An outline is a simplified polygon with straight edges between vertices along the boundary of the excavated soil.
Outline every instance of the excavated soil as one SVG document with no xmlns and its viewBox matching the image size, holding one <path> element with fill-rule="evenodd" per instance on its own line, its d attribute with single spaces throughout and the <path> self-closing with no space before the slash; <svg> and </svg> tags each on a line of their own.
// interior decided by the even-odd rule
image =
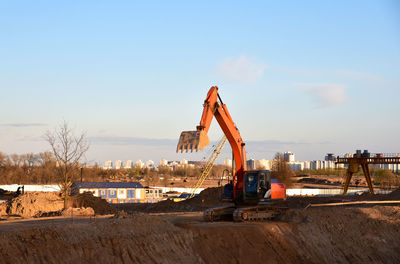
<svg viewBox="0 0 400 264">
<path fill-rule="evenodd" d="M 120 210 L 123 210 L 130 213 L 137 212 L 186 212 L 201 211 L 205 209 L 213 207 L 222 205 L 220 199 L 223 191 L 223 187 L 212 187 L 204 190 L 196 197 L 178 202 L 174 202 L 174 201 L 170 199 L 162 201 L 157 203 L 139 204 L 119 204 L 114 206 Z"/>
<path fill-rule="evenodd" d="M 8 215 L 26 217 L 36 217 L 41 215 L 46 214 L 56 213 L 63 209 L 64 205 L 62 200 L 59 194 L 52 192 L 32 192 L 30 193 L 26 193 L 15 198 L 14 198 L 8 202 L 6 211 Z"/>
<path fill-rule="evenodd" d="M 281 206 L 285 206 L 291 208 L 304 208 L 311 204 L 315 204 L 334 203 L 341 202 L 364 201 L 381 201 L 400 200 L 400 189 L 397 189 L 388 194 L 383 194 L 373 195 L 367 192 L 365 192 L 360 195 L 350 195 L 348 196 L 338 195 L 327 197 L 289 197 L 284 201 L 277 202 L 276 204 Z"/>
<path fill-rule="evenodd" d="M 0 203 L 0 217 L 3 216 L 7 215 L 7 205 L 6 203 L 2 203 L 1 205 Z"/>
<path fill-rule="evenodd" d="M 29 192 L 14 198 L 5 203 L 0 204 L 0 216 L 5 217 L 16 216 L 25 218 L 50 216 L 72 213 L 72 209 L 66 212 L 63 212 L 64 206 L 64 202 L 59 193 L 53 192 Z M 90 209 L 74 210 L 79 215 L 90 215 L 93 210 L 96 215 L 116 214 L 116 209 L 106 201 L 98 197 L 94 197 L 91 193 L 83 193 L 69 198 L 67 205 L 67 207 L 78 208 L 92 208 Z"/>
<path fill-rule="evenodd" d="M 221 222 L 207 223 L 200 221 L 201 217 L 193 218 L 178 215 L 159 216 L 143 214 L 137 214 L 90 223 L 62 224 L 41 227 L 16 229 L 0 233 L 0 263 L 96 263 L 100 262 L 111 263 L 400 263 L 400 208 L 396 206 L 375 206 L 368 208 L 323 208 L 291 209 L 278 221 L 246 223 Z"/>
<path fill-rule="evenodd" d="M 97 219 L 92 214 L 102 208 L 98 203 L 103 203 L 87 193 L 77 197 L 71 203 L 90 215 L 90 218 L 68 218 L 68 212 L 65 212 L 67 218 L 32 219 L 27 222 L 0 221 L 0 263 L 195 263 L 400 263 L 400 205 L 384 205 L 320 207 L 308 207 L 309 204 L 359 200 L 400 200 L 400 189 L 386 195 L 373 195 L 322 197 L 294 197 L 280 203 L 289 207 L 281 217 L 273 221 L 240 223 L 230 222 L 202 222 L 202 212 L 187 212 L 218 205 L 221 189 L 209 188 L 202 192 L 198 197 L 178 203 L 167 201 L 157 204 L 142 205 L 141 209 L 149 211 L 152 215 L 137 212 L 139 207 L 129 207 L 133 210 L 130 215 L 125 211 L 119 210 L 114 217 Z M 112 211 L 105 204 L 104 212 Z M 154 211 L 165 212 L 155 216 Z"/>
<path fill-rule="evenodd" d="M 196 251 L 209 263 L 342 263 L 400 263 L 400 231 L 399 227 L 400 221 L 400 212 L 399 207 L 376 206 L 372 208 L 322 208 L 307 210 L 290 209 L 285 219 L 275 222 L 240 225 L 235 224 L 225 225 L 217 225 L 210 228 L 205 228 L 201 225 L 196 225 L 189 227 L 196 235 L 194 244 Z"/>
<path fill-rule="evenodd" d="M 75 208 L 69 207 L 61 212 L 61 215 L 64 216 L 68 217 L 81 216 L 94 216 L 95 214 L 94 209 L 90 207 L 84 208 Z"/>
<path fill-rule="evenodd" d="M 159 212 L 187 212 L 202 211 L 205 209 L 223 205 L 227 205 L 227 203 L 221 203 L 220 198 L 223 191 L 222 187 L 215 187 L 211 188 L 208 188 L 204 190 L 196 197 L 178 202 L 169 199 L 157 203 L 139 204 L 124 204 L 112 205 L 121 210 L 131 213 L 138 212 L 156 213 Z M 313 204 L 343 202 L 354 201 L 371 201 L 394 200 L 400 200 L 400 188 L 388 194 L 374 195 L 368 193 L 364 193 L 360 195 L 351 195 L 347 196 L 339 195 L 327 197 L 313 197 L 303 196 L 289 197 L 284 201 L 275 202 L 276 205 L 291 208 L 304 208 L 311 204 Z"/>
<path fill-rule="evenodd" d="M 95 214 L 99 215 L 112 214 L 116 213 L 116 209 L 110 205 L 107 201 L 99 197 L 97 197 L 93 196 L 93 194 L 89 192 L 84 192 L 86 193 L 79 194 L 75 196 L 70 197 L 68 201 L 68 206 L 66 207 L 80 208 L 84 208 L 88 207 L 93 208 Z"/>
<path fill-rule="evenodd" d="M 66 224 L 43 228 L 37 228 L 5 232 L 0 233 L 0 263 L 129 263 L 201 263 L 201 259 L 191 248 L 193 241 L 193 233 L 177 227 L 161 218 L 142 215 L 124 219 L 112 219 L 106 222 L 86 224 Z"/>
</svg>

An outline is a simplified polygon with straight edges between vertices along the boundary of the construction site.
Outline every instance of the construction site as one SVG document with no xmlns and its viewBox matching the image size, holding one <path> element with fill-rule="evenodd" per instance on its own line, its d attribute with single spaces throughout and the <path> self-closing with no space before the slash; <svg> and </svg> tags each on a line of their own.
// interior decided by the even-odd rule
<svg viewBox="0 0 400 264">
<path fill-rule="evenodd" d="M 207 94 L 200 123 L 195 130 L 182 132 L 177 145 L 177 152 L 201 150 L 210 143 L 207 133 L 214 116 L 225 135 L 214 147 L 213 153 L 190 193 L 183 200 L 165 199 L 151 203 L 108 203 L 89 189 L 71 196 L 64 205 L 63 193 L 29 192 L 2 192 L 1 217 L 0 225 L 1 263 L 96 263 L 100 261 L 108 263 L 400 263 L 400 190 L 395 187 L 388 189 L 375 188 L 369 170 L 369 164 L 400 164 L 400 156 L 388 157 L 357 152 L 352 157 L 338 158 L 336 162 L 346 164 L 346 174 L 340 185 L 342 191 L 341 195 L 289 195 L 286 186 L 289 180 L 275 171 L 263 170 L 246 170 L 245 144 L 218 92 L 218 88 L 213 85 Z M 195 196 L 196 190 L 202 186 L 226 142 L 230 144 L 235 162 L 230 177 L 223 186 L 208 187 Z M 337 179 L 328 176 L 324 178 L 297 178 L 297 185 L 311 189 L 334 183 Z M 362 171 L 366 190 L 348 195 L 354 181 L 353 175 Z"/>
<path fill-rule="evenodd" d="M 196 197 L 182 202 L 176 203 L 169 200 L 153 204 L 132 205 L 115 208 L 106 203 L 94 203 L 90 197 L 82 198 L 81 202 L 74 205 L 81 209 L 62 210 L 62 201 L 60 197 L 43 194 L 25 194 L 13 201 L 8 209 L 9 217 L 3 217 L 0 223 L 1 245 L 1 263 L 95 263 L 99 261 L 120 263 L 275 263 L 398 263 L 400 258 L 399 248 L 400 226 L 400 190 L 384 195 L 373 195 L 322 197 L 293 197 L 280 202 L 279 206 L 288 208 L 282 215 L 267 221 L 234 222 L 230 220 L 210 222 L 204 221 L 202 210 L 221 205 L 220 199 L 221 189 L 209 188 Z"/>
<path fill-rule="evenodd" d="M 247 264 L 269 263 L 274 264 L 351 264 L 400 263 L 400 103 L 400 0 L 272 1 L 135 1 L 130 0 L 100 1 L 0 0 L 0 264 L 94 263 Z"/>
</svg>

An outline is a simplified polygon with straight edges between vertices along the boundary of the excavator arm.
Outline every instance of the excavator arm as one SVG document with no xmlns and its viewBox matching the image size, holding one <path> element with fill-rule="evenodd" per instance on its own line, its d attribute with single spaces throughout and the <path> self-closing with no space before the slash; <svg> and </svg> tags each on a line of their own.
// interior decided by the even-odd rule
<svg viewBox="0 0 400 264">
<path fill-rule="evenodd" d="M 210 142 L 207 134 L 214 116 L 229 142 L 232 149 L 234 159 L 235 167 L 233 171 L 234 198 L 243 188 L 243 180 L 244 172 L 246 169 L 246 159 L 245 144 L 242 139 L 238 129 L 232 119 L 225 104 L 224 105 L 218 93 L 218 87 L 213 85 L 210 89 L 204 102 L 203 109 L 203 113 L 199 124 L 196 128 L 196 131 L 186 131 L 182 132 L 178 143 L 177 150 L 182 152 L 185 151 L 201 150 L 210 143 Z"/>
</svg>

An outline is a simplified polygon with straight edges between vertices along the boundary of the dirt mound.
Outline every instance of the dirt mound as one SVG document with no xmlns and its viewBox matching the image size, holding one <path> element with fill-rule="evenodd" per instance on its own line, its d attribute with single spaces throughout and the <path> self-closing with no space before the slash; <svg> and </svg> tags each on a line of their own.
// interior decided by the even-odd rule
<svg viewBox="0 0 400 264">
<path fill-rule="evenodd" d="M 8 215 L 17 215 L 23 217 L 38 217 L 44 214 L 48 214 L 50 213 L 57 212 L 63 209 L 63 201 L 59 195 L 59 193 L 51 192 L 29 192 L 12 199 L 7 206 L 7 211 Z"/>
<path fill-rule="evenodd" d="M 97 215 L 112 214 L 116 213 L 116 209 L 110 205 L 107 201 L 99 197 L 97 197 L 93 196 L 93 194 L 89 192 L 84 192 L 86 193 L 79 194 L 75 196 L 71 196 L 67 203 L 68 207 L 78 208 L 82 208 L 91 207 Z"/>
<path fill-rule="evenodd" d="M 210 188 L 204 189 L 204 190 L 200 192 L 198 196 L 186 200 L 181 202 L 198 208 L 203 207 L 207 208 L 217 206 L 221 204 L 221 199 L 223 191 L 223 187 L 212 187 Z"/>
<path fill-rule="evenodd" d="M 220 199 L 223 191 L 223 187 L 212 187 L 204 190 L 197 196 L 193 198 L 178 202 L 174 202 L 173 200 L 165 200 L 157 203 L 135 204 L 119 204 L 114 206 L 120 210 L 123 210 L 130 213 L 137 212 L 185 212 L 202 211 L 205 209 L 222 205 L 227 205 L 226 203 L 222 203 Z M 364 201 L 369 200 L 373 201 L 386 200 L 400 200 L 400 189 L 398 189 L 389 194 L 383 195 L 373 195 L 368 193 L 364 193 L 361 195 L 352 195 L 347 196 L 339 195 L 327 197 L 320 197 L 298 196 L 289 197 L 284 201 L 279 201 L 274 204 L 290 208 L 306 208 L 309 204 L 330 203 L 353 201 Z"/>
<path fill-rule="evenodd" d="M 123 263 L 203 263 L 199 256 L 195 253 L 191 246 L 193 242 L 193 234 L 189 231 L 177 227 L 162 218 L 144 215 L 140 215 L 122 219 L 110 219 L 105 222 L 93 222 L 89 224 L 66 224 L 44 228 L 38 228 L 4 232 L 0 233 L 0 263 Z"/>
<path fill-rule="evenodd" d="M 173 200 L 169 199 L 157 203 L 135 204 L 119 204 L 115 206 L 120 210 L 123 210 L 130 213 L 137 212 L 183 212 L 185 211 L 190 212 L 197 211 L 201 211 L 208 208 L 216 206 L 221 205 L 221 201 L 220 201 L 223 189 L 222 187 L 212 187 L 204 190 L 196 197 L 178 202 L 174 202 Z"/>
<path fill-rule="evenodd" d="M 313 196 L 315 197 L 307 196 L 296 196 L 288 197 L 285 201 L 281 201 L 277 202 L 278 205 L 285 206 L 291 208 L 304 208 L 311 204 L 335 203 L 340 202 L 365 201 L 375 201 L 396 200 L 400 200 L 400 189 L 397 189 L 392 192 L 388 194 L 379 194 L 375 195 L 368 193 L 370 192 L 365 192 L 360 195 L 349 195 L 347 196 L 339 195 L 324 197 Z"/>
<path fill-rule="evenodd" d="M 95 214 L 94 209 L 90 207 L 84 208 L 74 208 L 70 207 L 62 211 L 61 215 L 64 216 L 70 217 L 79 216 L 94 216 Z"/>
<path fill-rule="evenodd" d="M 0 217 L 6 215 L 7 215 L 7 205 L 6 203 L 2 203 L 1 205 L 0 203 Z"/>
<path fill-rule="evenodd" d="M 390 200 L 400 200 L 400 189 L 397 189 L 388 194 L 385 196 Z"/>
<path fill-rule="evenodd" d="M 308 257 L 323 263 L 399 263 L 400 259 L 400 252 L 397 250 L 400 244 L 400 231 L 398 227 L 400 223 L 400 208 L 397 206 L 376 206 L 369 208 L 310 208 L 306 210 L 289 210 L 285 217 L 294 232 L 288 238 L 293 248 L 298 248 L 298 252 L 304 261 Z"/>
<path fill-rule="evenodd" d="M 197 253 L 208 263 L 224 263 L 228 262 L 235 263 L 400 263 L 400 253 L 398 249 L 400 245 L 400 231 L 398 227 L 400 223 L 400 208 L 396 206 L 377 206 L 372 208 L 313 208 L 305 210 L 301 209 L 290 210 L 281 221 L 258 223 L 237 224 L 231 223 L 200 224 L 187 226 L 195 235 L 194 246 Z"/>
<path fill-rule="evenodd" d="M 400 228 L 400 206 L 376 206 L 369 208 L 323 208 L 291 209 L 278 221 L 242 223 L 224 222 L 206 223 L 189 218 L 184 222 L 175 220 L 180 227 L 174 225 L 171 216 L 161 217 L 144 214 L 126 215 L 122 218 L 113 218 L 89 223 L 61 224 L 54 226 L 40 227 L 0 232 L 0 263 L 96 263 L 100 260 L 106 263 L 400 263 Z"/>
<path fill-rule="evenodd" d="M 175 202 L 170 199 L 166 199 L 168 200 L 161 201 L 157 203 L 153 203 L 127 204 L 121 204 L 113 205 L 119 210 L 123 210 L 129 213 L 142 212 L 150 213 L 151 212 L 171 212 L 196 211 L 196 209 L 191 206 L 181 202 Z"/>
</svg>

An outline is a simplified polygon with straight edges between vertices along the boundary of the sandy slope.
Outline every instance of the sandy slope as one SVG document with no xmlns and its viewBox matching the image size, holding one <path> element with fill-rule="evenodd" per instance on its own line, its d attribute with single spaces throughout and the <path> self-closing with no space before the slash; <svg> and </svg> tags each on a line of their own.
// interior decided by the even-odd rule
<svg viewBox="0 0 400 264">
<path fill-rule="evenodd" d="M 160 216 L 140 214 L 124 219 L 109 219 L 71 224 L 63 223 L 33 226 L 28 228 L 18 228 L 11 231 L 0 231 L 0 263 L 71 263 L 75 262 L 96 263 L 100 261 L 106 263 L 264 263 L 400 263 L 400 206 L 375 206 L 373 207 L 291 209 L 278 221 L 259 223 L 237 223 L 229 222 L 207 223 L 202 222 L 200 213 Z"/>
</svg>

